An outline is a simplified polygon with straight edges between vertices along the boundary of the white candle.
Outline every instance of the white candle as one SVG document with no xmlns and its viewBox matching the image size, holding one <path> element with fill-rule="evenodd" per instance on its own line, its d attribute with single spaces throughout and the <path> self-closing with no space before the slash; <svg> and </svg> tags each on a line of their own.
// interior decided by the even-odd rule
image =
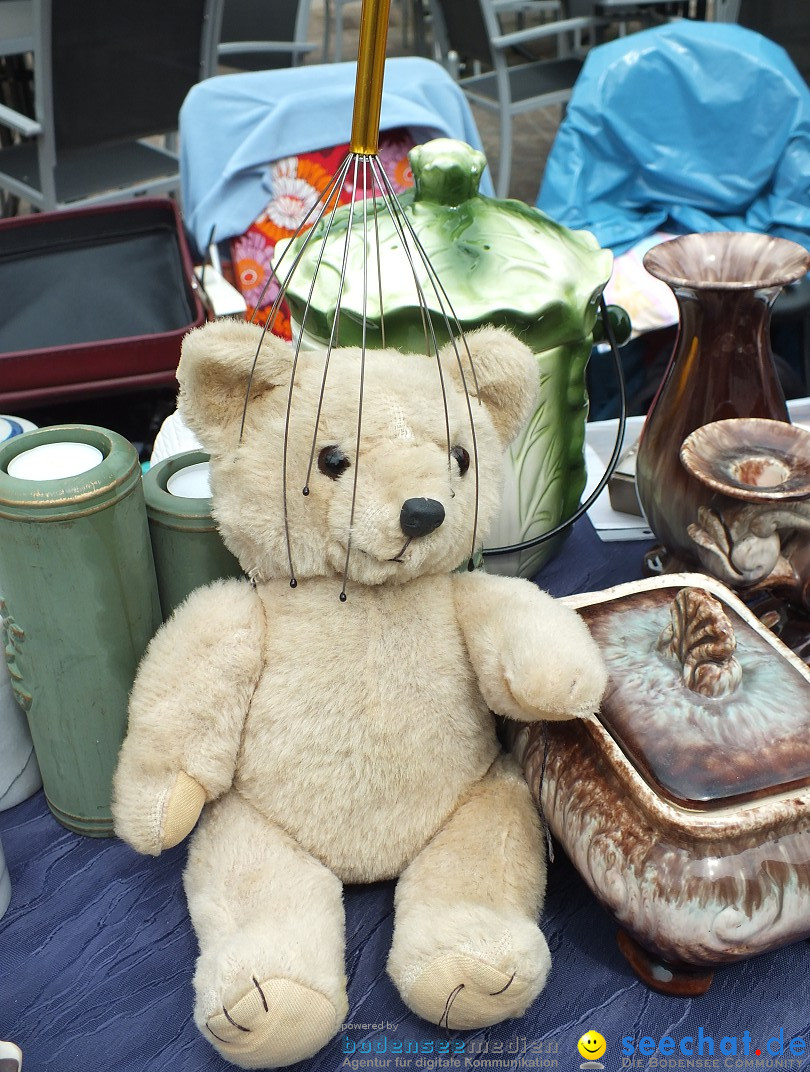
<svg viewBox="0 0 810 1072">
<path fill-rule="evenodd" d="M 211 497 L 209 462 L 201 462 L 190 465 L 175 472 L 167 481 L 167 491 L 171 494 L 178 497 L 207 499 Z"/>
<path fill-rule="evenodd" d="M 99 449 L 87 443 L 65 441 L 41 444 L 17 455 L 8 463 L 7 471 L 10 476 L 20 479 L 35 481 L 61 479 L 77 475 L 93 469 L 103 461 L 103 454 Z"/>
</svg>

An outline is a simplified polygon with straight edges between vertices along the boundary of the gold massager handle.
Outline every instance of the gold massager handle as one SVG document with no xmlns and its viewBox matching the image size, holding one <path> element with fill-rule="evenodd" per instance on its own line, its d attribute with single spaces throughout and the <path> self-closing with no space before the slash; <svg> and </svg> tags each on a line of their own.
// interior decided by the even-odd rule
<svg viewBox="0 0 810 1072">
<path fill-rule="evenodd" d="M 362 155 L 377 155 L 379 143 L 379 130 L 388 26 L 390 11 L 390 0 L 363 0 L 362 4 L 351 140 L 351 152 Z"/>
</svg>

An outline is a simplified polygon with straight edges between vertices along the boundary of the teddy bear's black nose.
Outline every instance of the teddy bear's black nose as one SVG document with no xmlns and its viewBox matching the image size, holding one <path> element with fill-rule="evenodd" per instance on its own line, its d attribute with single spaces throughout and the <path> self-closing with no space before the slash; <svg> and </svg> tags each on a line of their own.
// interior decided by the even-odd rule
<svg viewBox="0 0 810 1072">
<path fill-rule="evenodd" d="M 407 499 L 403 504 L 400 515 L 400 526 L 404 534 L 410 537 L 420 537 L 428 534 L 440 526 L 445 518 L 445 511 L 443 505 L 438 501 L 424 497 Z"/>
</svg>

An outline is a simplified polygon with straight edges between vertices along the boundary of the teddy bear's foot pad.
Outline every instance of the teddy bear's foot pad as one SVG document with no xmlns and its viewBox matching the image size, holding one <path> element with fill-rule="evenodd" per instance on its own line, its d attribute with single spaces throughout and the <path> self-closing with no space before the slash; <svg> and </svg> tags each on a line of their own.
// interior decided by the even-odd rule
<svg viewBox="0 0 810 1072">
<path fill-rule="evenodd" d="M 332 1002 L 321 993 L 288 979 L 276 978 L 259 981 L 254 978 L 252 988 L 231 1006 L 209 1017 L 205 1023 L 209 1040 L 227 1060 L 244 1068 L 271 1068 L 287 1066 L 311 1056 L 321 1049 L 335 1033 L 340 1025 L 340 1015 Z"/>
<path fill-rule="evenodd" d="M 472 954 L 458 953 L 447 953 L 438 957 L 426 966 L 408 991 L 407 1000 L 410 1007 L 422 1017 L 449 1030 L 468 1029 L 489 1026 L 508 1018 L 521 1015 L 536 994 L 535 980 L 520 979 L 517 965 L 510 971 L 495 967 Z"/>
<path fill-rule="evenodd" d="M 522 1015 L 544 986 L 552 962 L 546 940 L 533 919 L 514 910 L 497 911 L 492 907 L 459 902 L 449 907 L 407 899 L 415 890 L 402 887 L 388 970 L 405 1003 L 420 1016 L 449 1030 L 465 1030 L 488 1026 Z"/>
</svg>

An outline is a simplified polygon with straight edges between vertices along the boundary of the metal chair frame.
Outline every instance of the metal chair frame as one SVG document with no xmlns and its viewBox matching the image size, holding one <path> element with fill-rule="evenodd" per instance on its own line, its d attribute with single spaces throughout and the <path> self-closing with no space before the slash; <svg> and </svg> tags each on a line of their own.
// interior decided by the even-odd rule
<svg viewBox="0 0 810 1072">
<path fill-rule="evenodd" d="M 24 140 L 0 150 L 0 189 L 29 203 L 36 209 L 52 210 L 81 205 L 102 204 L 141 194 L 167 194 L 179 189 L 179 161 L 176 152 L 155 143 L 154 137 L 109 142 L 60 153 L 56 135 L 53 72 L 52 6 L 59 0 L 31 0 L 33 7 L 33 37 L 34 119 L 6 106 L 0 105 L 0 121 Z M 205 0 L 200 42 L 199 81 L 215 71 L 217 45 L 220 29 L 223 0 Z M 173 131 L 156 131 L 155 135 L 171 135 Z"/>
<path fill-rule="evenodd" d="M 223 31 L 217 50 L 218 61 L 223 64 L 240 67 L 240 58 L 248 54 L 258 57 L 267 57 L 268 66 L 278 66 L 271 60 L 289 55 L 292 67 L 299 65 L 305 56 L 312 52 L 317 46 L 308 40 L 311 5 L 311 0 L 298 0 L 292 39 L 288 41 L 259 38 L 236 40 L 225 39 L 228 4 L 235 0 L 225 0 L 225 11 Z M 289 4 L 291 0 L 281 0 L 285 4 Z"/>
<path fill-rule="evenodd" d="M 471 103 L 498 114 L 500 135 L 496 190 L 498 197 L 507 197 L 511 175 L 512 139 L 512 120 L 515 115 L 566 103 L 570 97 L 585 54 L 596 41 L 597 31 L 608 24 L 607 20 L 587 15 L 554 19 L 537 25 L 504 33 L 498 18 L 507 13 L 516 13 L 522 17 L 530 13 L 559 15 L 563 12 L 559 0 L 463 0 L 467 16 L 466 29 L 472 34 L 471 4 L 478 4 L 487 39 L 476 41 L 472 52 L 463 57 L 446 18 L 453 0 L 430 0 L 434 34 L 442 61 L 457 80 Z M 510 62 L 510 52 L 541 41 L 548 41 L 556 45 L 555 57 L 514 64 Z M 461 59 L 474 62 L 473 74 L 465 75 L 461 70 Z M 469 49 L 470 37 L 464 42 Z M 492 68 L 483 72 L 482 65 Z"/>
</svg>

